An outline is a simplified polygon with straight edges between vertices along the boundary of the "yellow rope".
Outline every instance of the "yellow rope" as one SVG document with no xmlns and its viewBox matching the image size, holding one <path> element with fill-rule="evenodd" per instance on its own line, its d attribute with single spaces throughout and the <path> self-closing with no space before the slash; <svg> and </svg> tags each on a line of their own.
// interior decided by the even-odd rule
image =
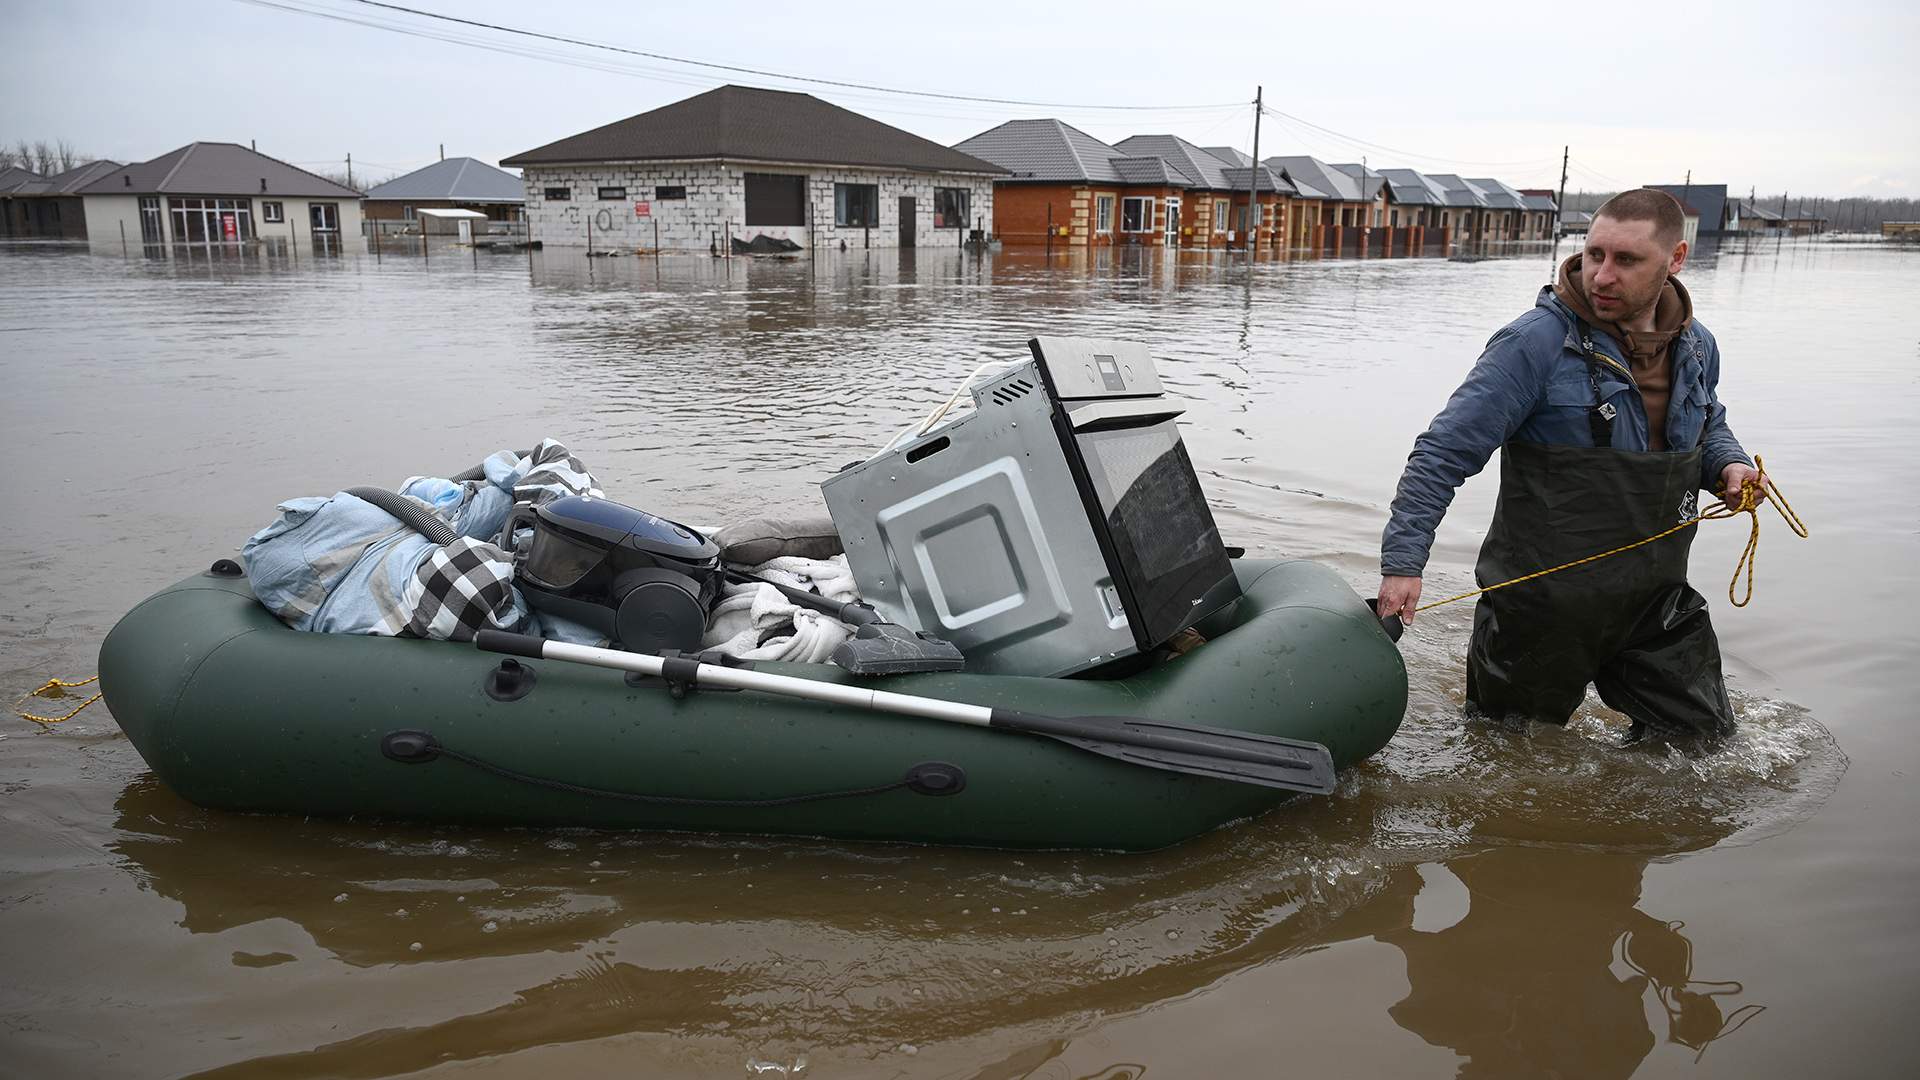
<svg viewBox="0 0 1920 1080">
<path fill-rule="evenodd" d="M 1759 532 L 1757 506 L 1764 502 L 1771 502 L 1794 534 L 1805 539 L 1809 534 L 1807 528 L 1770 477 L 1768 485 L 1763 488 L 1755 479 L 1749 479 L 1742 487 L 1738 504 L 1730 509 L 1722 504 L 1652 536 L 1594 555 L 1420 606 L 1415 612 L 1426 610 L 1542 577 L 1577 566 L 1593 562 L 1652 543 L 1704 521 L 1731 519 L 1742 513 L 1749 514 L 1751 525 L 1749 539 L 1737 564 L 1728 590 L 1729 600 L 1736 607 L 1744 607 L 1751 601 Z M 1744 569 L 1746 579 L 1745 597 L 1735 595 Z M 1756 469 L 1765 475 L 1764 460 L 1756 456 Z"/>
<path fill-rule="evenodd" d="M 55 678 L 16 701 L 15 711 L 21 718 L 45 725 L 60 723 L 68 720 L 102 697 L 101 693 L 96 693 L 66 714 L 56 717 L 45 717 L 32 714 L 18 708 L 30 698 L 48 696 L 65 696 L 60 694 L 49 694 L 49 691 L 60 691 L 84 686 L 97 682 L 99 675 L 75 682 L 66 681 Z"/>
</svg>

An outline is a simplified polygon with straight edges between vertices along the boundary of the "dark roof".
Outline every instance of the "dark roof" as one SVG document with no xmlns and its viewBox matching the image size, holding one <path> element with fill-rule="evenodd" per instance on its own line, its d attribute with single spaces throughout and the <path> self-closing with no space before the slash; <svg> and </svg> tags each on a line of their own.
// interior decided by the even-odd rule
<svg viewBox="0 0 1920 1080">
<path fill-rule="evenodd" d="M 1230 166 L 1244 168 L 1253 165 L 1253 159 L 1249 154 L 1229 146 L 1201 148 L 1206 152 Z"/>
<path fill-rule="evenodd" d="M 1223 174 L 1229 164 L 1193 144 L 1175 135 L 1135 135 L 1114 144 L 1121 153 L 1136 156 L 1156 156 L 1162 158 L 1187 178 L 1187 187 L 1221 191 L 1228 187 Z"/>
<path fill-rule="evenodd" d="M 503 159 L 501 165 L 518 166 L 616 161 L 652 161 L 727 160 L 892 168 L 924 172 L 1001 173 L 1001 167 L 803 93 L 728 85 Z"/>
<path fill-rule="evenodd" d="M 1701 220 L 1701 231 L 1710 233 L 1724 230 L 1727 216 L 1728 184 L 1681 183 L 1649 185 L 1644 186 L 1669 194 L 1686 206 L 1693 207 Z"/>
<path fill-rule="evenodd" d="M 1412 169 L 1383 169 L 1376 171 L 1385 179 L 1391 201 L 1404 205 L 1447 206 L 1445 188 L 1424 174 Z"/>
<path fill-rule="evenodd" d="M 1489 178 L 1469 178 L 1465 182 L 1482 193 L 1486 206 L 1492 209 L 1513 210 L 1526 209 L 1523 197 L 1514 189 L 1500 181 Z"/>
<path fill-rule="evenodd" d="M 0 194 L 10 193 L 24 184 L 45 179 L 30 170 L 17 166 L 8 166 L 0 170 Z"/>
<path fill-rule="evenodd" d="M 520 203 L 525 201 L 525 188 L 520 178 L 473 158 L 456 157 L 439 161 L 369 189 L 365 197 L 370 200 L 448 200 L 481 203 Z"/>
<path fill-rule="evenodd" d="M 1738 213 L 1743 216 L 1756 218 L 1760 220 L 1777 222 L 1783 220 L 1782 215 L 1769 209 L 1762 205 L 1745 200 L 1738 200 Z"/>
<path fill-rule="evenodd" d="M 1264 159 L 1263 164 L 1285 176 L 1300 192 L 1302 196 L 1313 199 L 1359 202 L 1368 201 L 1361 195 L 1358 180 L 1309 156 L 1277 156 Z"/>
<path fill-rule="evenodd" d="M 1455 174 L 1428 174 L 1429 179 L 1440 185 L 1446 194 L 1446 205 L 1450 207 L 1483 208 L 1488 205 L 1484 193 Z"/>
<path fill-rule="evenodd" d="M 60 197 L 73 195 L 92 181 L 122 167 L 119 163 L 108 160 L 101 160 L 79 166 L 47 178 L 31 180 L 19 186 L 11 193 L 20 196 Z"/>
<path fill-rule="evenodd" d="M 1537 211 L 1553 212 L 1558 209 L 1554 199 L 1551 195 L 1523 194 L 1521 196 L 1526 210 Z"/>
<path fill-rule="evenodd" d="M 1371 201 L 1379 197 L 1381 187 L 1387 183 L 1381 170 L 1371 168 L 1361 163 L 1346 163 L 1330 166 L 1353 179 L 1362 201 Z"/>
<path fill-rule="evenodd" d="M 1090 182 L 1116 184 L 1125 182 L 1112 164 L 1112 159 L 1124 156 L 1114 147 L 1054 118 L 1012 120 L 956 144 L 956 149 L 993 164 L 1010 173 L 1013 180 L 1043 182 Z"/>
<path fill-rule="evenodd" d="M 1258 187 L 1260 191 L 1270 191 L 1288 194 L 1296 194 L 1297 190 L 1294 185 L 1269 167 L 1262 166 L 1256 169 L 1245 167 L 1229 167 L 1223 170 L 1229 190 L 1246 191 L 1253 181 L 1253 174 L 1258 173 Z"/>
<path fill-rule="evenodd" d="M 80 195 L 154 194 L 309 197 L 360 198 L 359 192 L 234 143 L 196 142 L 151 160 L 121 167 L 78 189 Z"/>
<path fill-rule="evenodd" d="M 1111 164 L 1124 183 L 1132 185 L 1154 185 L 1180 187 L 1188 187 L 1188 179 L 1161 157 L 1138 157 L 1120 156 L 1111 159 Z"/>
</svg>

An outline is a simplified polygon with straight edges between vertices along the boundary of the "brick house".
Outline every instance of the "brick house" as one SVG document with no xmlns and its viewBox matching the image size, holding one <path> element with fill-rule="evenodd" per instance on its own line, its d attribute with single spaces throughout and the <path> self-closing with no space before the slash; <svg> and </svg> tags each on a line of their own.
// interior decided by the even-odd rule
<svg viewBox="0 0 1920 1080">
<path fill-rule="evenodd" d="M 1521 240 L 1550 240 L 1554 238 L 1555 223 L 1558 215 L 1558 205 L 1553 191 L 1548 189 L 1519 189 L 1525 207 Z"/>
<path fill-rule="evenodd" d="M 1278 156 L 1265 159 L 1263 163 L 1283 176 L 1318 206 L 1310 246 L 1314 251 L 1361 253 L 1382 250 L 1389 217 L 1387 186 L 1381 171 L 1356 164 L 1331 165 L 1311 156 Z"/>
<path fill-rule="evenodd" d="M 1134 136 L 1110 146 L 1058 119 L 1012 120 L 957 144 L 956 148 L 1003 166 L 1009 173 L 996 181 L 994 235 L 1008 243 L 1056 243 L 1071 246 L 1143 246 L 1189 248 L 1225 248 L 1245 245 L 1244 211 L 1249 174 L 1241 168 L 1236 195 L 1234 169 L 1208 151 L 1171 135 Z M 1275 175 L 1262 180 L 1263 246 L 1274 246 L 1284 234 L 1284 201 L 1290 189 Z"/>
<path fill-rule="evenodd" d="M 1157 157 L 1184 180 L 1178 239 L 1179 246 L 1190 248 L 1244 248 L 1247 240 L 1246 210 L 1250 178 L 1246 156 L 1238 154 L 1230 161 L 1174 135 L 1136 135 L 1114 144 L 1116 150 L 1133 157 Z M 1261 170 L 1260 248 L 1277 247 L 1286 237 L 1288 200 L 1292 187 L 1269 171 Z"/>
<path fill-rule="evenodd" d="M 1003 168 L 805 94 L 728 85 L 507 158 L 501 165 L 521 168 L 530 238 L 551 246 L 578 245 L 595 249 L 729 251 L 732 239 L 750 240 L 761 234 L 808 247 L 955 247 L 993 218 L 994 182 Z"/>
</svg>

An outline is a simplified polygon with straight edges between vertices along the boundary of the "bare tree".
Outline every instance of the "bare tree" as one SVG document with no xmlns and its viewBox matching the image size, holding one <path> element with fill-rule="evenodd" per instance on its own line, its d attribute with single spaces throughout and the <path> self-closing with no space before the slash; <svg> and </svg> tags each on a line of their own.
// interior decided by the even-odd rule
<svg viewBox="0 0 1920 1080">
<path fill-rule="evenodd" d="M 65 172 L 91 160 L 90 156 L 80 154 L 69 140 L 63 138 L 56 141 L 55 150 L 59 172 Z"/>
</svg>

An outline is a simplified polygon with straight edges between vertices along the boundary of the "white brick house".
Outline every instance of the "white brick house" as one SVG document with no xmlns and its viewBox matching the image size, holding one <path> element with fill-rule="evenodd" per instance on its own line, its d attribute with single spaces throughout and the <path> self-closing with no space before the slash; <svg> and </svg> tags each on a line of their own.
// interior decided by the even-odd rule
<svg viewBox="0 0 1920 1080">
<path fill-rule="evenodd" d="M 530 237 L 546 245 L 629 251 L 650 249 L 727 252 L 731 240 L 750 241 L 761 235 L 792 241 L 803 248 L 958 247 L 974 228 L 990 229 L 994 180 L 1004 169 L 804 94 L 727 86 L 506 159 L 501 164 L 523 168 Z"/>
</svg>

